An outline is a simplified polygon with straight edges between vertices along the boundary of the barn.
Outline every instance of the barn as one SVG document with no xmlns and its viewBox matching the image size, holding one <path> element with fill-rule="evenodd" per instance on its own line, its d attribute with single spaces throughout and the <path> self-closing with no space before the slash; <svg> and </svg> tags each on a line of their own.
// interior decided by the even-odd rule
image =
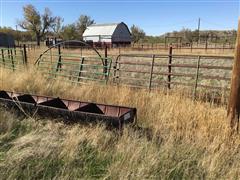
<svg viewBox="0 0 240 180">
<path fill-rule="evenodd" d="M 102 46 L 106 45 L 112 47 L 126 46 L 131 44 L 131 34 L 128 27 L 125 23 L 121 22 L 121 23 L 101 24 L 94 24 L 90 26 L 87 27 L 83 34 L 83 40 L 89 43 L 91 43 L 92 42 L 94 46 Z"/>
<path fill-rule="evenodd" d="M 15 44 L 13 36 L 10 35 L 5 33 L 0 33 L 0 47 L 14 47 Z"/>
</svg>

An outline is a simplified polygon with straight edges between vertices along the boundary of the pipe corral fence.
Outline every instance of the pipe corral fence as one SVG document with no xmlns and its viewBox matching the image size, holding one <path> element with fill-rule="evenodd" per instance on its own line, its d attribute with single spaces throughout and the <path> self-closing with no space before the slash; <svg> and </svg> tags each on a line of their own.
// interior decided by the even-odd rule
<svg viewBox="0 0 240 180">
<path fill-rule="evenodd" d="M 125 54 L 121 53 L 117 56 L 109 56 L 107 47 L 104 48 L 104 53 L 102 56 L 95 48 L 88 46 L 85 48 L 92 49 L 95 53 L 95 55 L 83 55 L 82 51 L 68 52 L 63 43 L 59 43 L 42 53 L 35 63 L 36 69 L 42 72 L 46 78 L 53 79 L 58 79 L 62 81 L 67 81 L 74 83 L 84 84 L 91 82 L 95 82 L 114 85 L 125 85 L 137 88 L 145 88 L 151 90 L 162 88 L 169 90 L 179 86 L 189 88 L 192 92 L 194 98 L 199 90 L 204 90 L 206 89 L 211 91 L 228 92 L 230 85 L 233 57 L 234 56 L 206 55 L 175 55 L 173 46 L 168 49 L 168 53 L 162 54 Z M 21 48 L 1 48 L 0 53 L 0 66 L 14 70 L 25 68 L 29 63 L 27 60 L 27 54 L 26 45 Z"/>
</svg>

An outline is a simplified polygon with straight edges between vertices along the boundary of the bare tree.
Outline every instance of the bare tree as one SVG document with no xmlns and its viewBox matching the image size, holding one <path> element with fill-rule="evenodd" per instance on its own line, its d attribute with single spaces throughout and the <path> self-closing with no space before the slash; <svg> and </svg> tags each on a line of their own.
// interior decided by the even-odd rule
<svg viewBox="0 0 240 180">
<path fill-rule="evenodd" d="M 51 11 L 47 8 L 45 8 L 43 15 L 40 15 L 40 14 L 33 5 L 30 4 L 25 6 L 24 5 L 23 10 L 24 20 L 20 21 L 18 21 L 19 26 L 22 28 L 32 32 L 36 37 L 37 43 L 37 45 L 41 45 L 40 44 L 41 39 L 45 36 L 49 29 L 49 28 L 53 26 L 56 20 L 56 17 L 52 16 L 52 15 Z"/>
<path fill-rule="evenodd" d="M 63 31 L 63 26 L 62 25 L 64 21 L 64 19 L 62 17 L 58 16 L 57 16 L 55 21 L 52 26 L 53 32 L 54 30 L 55 35 L 60 36 L 62 29 Z"/>
</svg>

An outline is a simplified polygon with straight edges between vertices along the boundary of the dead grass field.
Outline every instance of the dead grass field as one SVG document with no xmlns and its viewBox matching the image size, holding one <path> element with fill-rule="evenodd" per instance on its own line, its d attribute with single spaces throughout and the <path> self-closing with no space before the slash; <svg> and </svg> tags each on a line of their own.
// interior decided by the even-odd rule
<svg viewBox="0 0 240 180">
<path fill-rule="evenodd" d="M 35 117 L 16 117 L 14 113 L 8 112 L 1 108 L 0 113 L 0 174 L 2 179 L 51 179 L 92 179 L 96 178 L 109 179 L 240 179 L 240 151 L 240 137 L 236 134 L 230 136 L 229 132 L 225 106 L 217 106 L 208 102 L 195 101 L 189 98 L 180 90 L 169 93 L 158 91 L 150 93 L 144 90 L 135 90 L 125 87 L 92 85 L 84 86 L 76 86 L 60 81 L 48 81 L 39 73 L 31 69 L 27 71 L 14 73 L 1 69 L 0 89 L 58 96 L 65 98 L 136 107 L 138 111 L 138 125 L 143 128 L 134 129 L 130 126 L 125 127 L 123 135 L 119 136 L 116 132 L 106 130 L 103 125 L 89 126 L 78 125 L 68 126 L 61 123 Z"/>
<path fill-rule="evenodd" d="M 115 59 L 119 54 L 168 54 L 169 50 L 159 49 L 147 49 L 143 50 L 140 48 L 141 49 L 123 48 L 112 48 L 108 49 L 108 54 L 111 58 Z M 173 54 L 183 54 L 202 55 L 215 55 L 232 56 L 234 52 L 233 50 L 229 49 L 218 49 L 214 50 L 212 49 L 208 49 L 207 51 L 203 49 L 193 49 L 192 51 L 189 49 L 173 49 Z M 35 62 L 39 55 L 49 48 L 43 45 L 39 48 L 34 49 L 36 50 L 28 50 L 27 52 L 29 59 L 31 63 Z M 63 53 L 70 54 L 82 54 L 83 56 L 92 55 L 96 56 L 96 54 L 93 50 L 89 50 L 83 49 L 82 51 L 79 47 L 78 49 L 62 49 Z M 104 56 L 104 49 L 98 49 L 99 53 L 103 56 Z M 57 53 L 57 48 L 53 49 L 53 52 Z"/>
</svg>

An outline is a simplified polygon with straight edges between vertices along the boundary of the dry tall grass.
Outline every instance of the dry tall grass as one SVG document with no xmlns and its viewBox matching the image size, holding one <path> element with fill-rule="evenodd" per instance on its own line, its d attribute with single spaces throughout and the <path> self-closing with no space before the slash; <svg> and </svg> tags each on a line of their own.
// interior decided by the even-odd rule
<svg viewBox="0 0 240 180">
<path fill-rule="evenodd" d="M 114 58 L 114 59 L 120 54 L 168 54 L 170 50 L 166 49 L 144 49 L 138 48 L 140 49 L 126 48 L 112 48 L 108 49 L 108 54 L 109 56 Z M 230 49 L 224 49 L 226 50 L 220 49 L 207 49 L 209 50 L 201 49 L 192 49 L 194 50 L 188 49 L 173 49 L 173 54 L 176 55 L 183 55 L 187 54 L 198 55 L 215 55 L 220 56 L 218 55 L 229 56 L 233 56 L 234 50 Z M 43 45 L 39 48 L 33 49 L 27 51 L 28 59 L 30 60 L 30 64 L 36 61 L 40 55 L 42 53 L 49 48 Z M 84 56 L 88 56 L 92 55 L 96 56 L 96 54 L 93 50 L 83 49 L 78 48 L 76 49 L 61 49 L 62 53 L 69 54 L 81 54 Z M 102 49 L 98 49 L 98 52 L 103 55 L 104 55 L 105 51 L 103 47 Z M 52 49 L 53 53 L 58 53 L 57 49 Z"/>
<path fill-rule="evenodd" d="M 67 179 L 87 178 L 126 179 L 147 179 L 151 178 L 156 179 L 240 179 L 240 151 L 240 135 L 229 135 L 226 113 L 226 107 L 204 102 L 193 101 L 180 92 L 165 93 L 160 91 L 149 93 L 144 90 L 134 90 L 126 87 L 102 86 L 93 84 L 86 86 L 75 86 L 59 81 L 48 81 L 39 73 L 32 70 L 28 72 L 18 72 L 14 73 L 2 70 L 0 89 L 58 96 L 66 98 L 137 107 L 138 113 L 138 125 L 142 127 L 137 129 L 126 125 L 122 137 L 112 131 L 106 130 L 103 125 L 88 127 L 80 125 L 68 126 L 58 122 L 53 122 L 49 120 L 35 121 L 36 117 L 25 119 L 18 117 L 11 113 L 1 110 L 0 115 L 0 170 L 1 178 L 6 179 L 44 178 Z"/>
</svg>

